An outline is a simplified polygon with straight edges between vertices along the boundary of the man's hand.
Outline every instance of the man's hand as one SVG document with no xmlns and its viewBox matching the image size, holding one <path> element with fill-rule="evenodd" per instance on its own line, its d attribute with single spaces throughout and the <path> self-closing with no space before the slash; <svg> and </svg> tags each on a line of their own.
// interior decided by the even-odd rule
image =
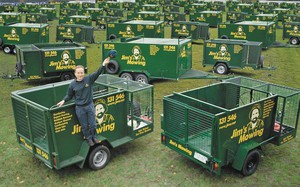
<svg viewBox="0 0 300 187">
<path fill-rule="evenodd" d="M 109 62 L 110 61 L 110 57 L 107 57 L 103 62 L 103 66 L 106 66 Z"/>
<path fill-rule="evenodd" d="M 61 107 L 63 105 L 65 101 L 63 100 L 58 103 L 57 104 L 58 107 Z"/>
</svg>

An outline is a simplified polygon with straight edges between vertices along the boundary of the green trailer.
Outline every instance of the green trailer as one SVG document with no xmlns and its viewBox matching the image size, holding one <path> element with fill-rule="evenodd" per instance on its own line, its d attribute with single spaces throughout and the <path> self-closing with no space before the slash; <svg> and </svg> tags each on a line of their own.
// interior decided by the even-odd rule
<svg viewBox="0 0 300 187">
<path fill-rule="evenodd" d="M 49 20 L 51 21 L 57 18 L 56 13 L 56 8 L 52 8 L 42 7 L 40 9 L 39 7 L 39 12 L 37 13 L 47 14 L 48 21 Z"/>
<path fill-rule="evenodd" d="M 299 45 L 300 41 L 300 32 L 299 30 L 300 26 L 300 22 L 285 22 L 283 25 L 282 38 L 285 39 L 289 39 L 289 43 L 293 45 Z"/>
<path fill-rule="evenodd" d="M 79 1 L 70 1 L 68 2 L 64 2 L 61 4 L 61 8 L 67 8 L 79 10 L 81 7 L 81 5 Z"/>
<path fill-rule="evenodd" d="M 160 5 L 154 4 L 145 4 L 143 6 L 142 4 L 139 8 L 139 11 L 150 11 L 155 12 L 160 11 Z"/>
<path fill-rule="evenodd" d="M 73 15 L 71 16 L 66 17 L 60 16 L 59 19 L 59 24 L 77 24 L 81 25 L 92 26 L 92 21 L 91 16 L 79 15 Z"/>
<path fill-rule="evenodd" d="M 125 144 L 139 138 L 152 132 L 154 127 L 153 122 L 153 86 L 145 84 L 141 84 L 131 81 L 113 76 L 105 75 L 101 75 L 96 81 L 93 86 L 93 98 L 97 119 L 96 135 L 100 142 L 91 147 L 85 141 L 81 131 L 81 127 L 75 113 L 75 104 L 73 100 L 60 107 L 56 107 L 56 103 L 64 96 L 71 81 L 60 82 L 12 92 L 11 97 L 16 127 L 17 142 L 19 143 L 20 147 L 29 152 L 51 169 L 58 170 L 74 164 L 83 169 L 85 162 L 92 169 L 96 170 L 104 168 L 108 163 L 110 159 L 110 150 Z"/>
<path fill-rule="evenodd" d="M 17 23 L 15 24 L 0 26 L 0 44 L 5 54 L 12 53 L 10 52 L 16 53 L 15 49 L 15 45 L 21 44 L 42 43 L 48 43 L 49 41 L 49 26 L 48 24 L 26 23 Z"/>
<path fill-rule="evenodd" d="M 284 23 L 289 22 L 300 22 L 300 15 L 298 14 L 285 14 L 287 15 L 283 15 L 282 25 L 284 25 Z"/>
<path fill-rule="evenodd" d="M 271 22 L 275 22 L 277 29 L 278 27 L 278 15 L 276 14 L 256 14 L 254 15 L 248 15 L 245 17 L 245 21 L 262 21 Z"/>
<path fill-rule="evenodd" d="M 94 43 L 94 27 L 90 26 L 75 24 L 59 24 L 58 26 L 57 24 L 56 35 L 56 41 L 62 41 L 67 43 L 74 42 L 83 42 Z"/>
<path fill-rule="evenodd" d="M 223 5 L 223 2 L 216 2 L 216 1 L 213 3 L 208 4 L 208 6 L 209 10 L 214 11 L 220 11 L 225 12 L 226 7 L 224 3 Z"/>
<path fill-rule="evenodd" d="M 18 5 L 18 12 L 25 13 L 33 12 L 31 11 L 39 8 L 39 4 L 37 3 L 21 3 L 19 4 Z"/>
<path fill-rule="evenodd" d="M 107 24 L 110 23 L 116 23 L 120 21 L 120 18 L 119 17 L 105 16 L 98 16 L 96 20 L 96 26 L 99 27 L 100 30 L 103 30 L 107 28 Z"/>
<path fill-rule="evenodd" d="M 242 3 L 238 4 L 233 4 L 228 6 L 228 11 L 243 12 L 247 12 L 249 14 L 253 14 L 254 12 L 254 6 L 253 4 L 249 4 Z"/>
<path fill-rule="evenodd" d="M 275 9 L 274 5 L 270 4 L 264 4 L 260 5 L 257 9 L 258 14 L 259 13 L 268 14 L 272 14 L 273 12 L 274 7 Z"/>
<path fill-rule="evenodd" d="M 273 10 L 273 14 L 277 14 L 278 16 L 278 21 L 282 21 L 283 19 L 283 15 L 288 14 L 289 14 L 290 9 L 282 8 L 276 8 L 274 9 Z"/>
<path fill-rule="evenodd" d="M 9 12 L 1 12 L 0 15 L 0 25 L 5 25 L 15 23 L 20 23 L 21 21 L 21 13 Z"/>
<path fill-rule="evenodd" d="M 48 21 L 47 15 L 46 14 L 34 13 L 26 13 L 25 16 L 25 23 L 47 23 Z"/>
<path fill-rule="evenodd" d="M 93 2 L 82 2 L 82 8 L 84 9 L 91 8 L 95 8 L 95 5 L 97 5 Z"/>
<path fill-rule="evenodd" d="M 297 129 L 299 120 L 300 100 L 300 90 L 266 82 L 243 77 L 236 77 L 223 82 L 170 95 L 164 97 L 163 102 L 163 113 L 161 116 L 161 141 L 163 145 L 195 162 L 215 174 L 220 175 L 223 167 L 228 165 L 239 171 L 245 176 L 249 176 L 255 172 L 260 161 L 263 145 L 270 143 L 278 146 L 287 143 L 296 137 Z"/>
<path fill-rule="evenodd" d="M 162 21 L 139 20 L 138 20 L 130 20 L 132 21 L 127 21 L 119 23 L 109 23 L 107 26 L 107 32 L 106 32 L 108 40 L 112 40 L 118 38 L 133 38 L 137 36 L 143 35 L 144 37 L 153 38 L 163 38 L 164 36 L 164 22 Z"/>
<path fill-rule="evenodd" d="M 220 11 L 200 11 L 202 12 L 198 12 L 192 13 L 190 15 L 190 21 L 194 21 L 201 22 L 209 23 L 209 26 L 212 27 L 217 27 L 218 24 L 223 22 L 223 13 Z"/>
<path fill-rule="evenodd" d="M 276 40 L 276 24 L 275 22 L 253 21 L 241 21 L 243 22 L 231 23 L 223 23 L 218 25 L 218 38 L 225 39 L 233 39 L 244 40 L 262 42 L 262 47 L 265 49 L 272 45 Z"/>
<path fill-rule="evenodd" d="M 184 13 L 172 12 L 165 12 L 161 15 L 163 15 L 163 19 L 166 25 L 167 24 L 172 25 L 173 22 L 186 21 L 186 18 Z"/>
<path fill-rule="evenodd" d="M 145 20 L 160 21 L 161 19 L 161 13 L 158 11 L 140 11 L 142 12 L 137 12 L 135 18 L 135 20 Z"/>
<path fill-rule="evenodd" d="M 170 12 L 174 12 L 175 14 L 175 12 L 179 13 L 180 11 L 180 6 L 172 5 L 163 5 L 162 7 L 162 11 L 163 13 Z"/>
<path fill-rule="evenodd" d="M 66 17 L 74 15 L 77 15 L 78 14 L 78 10 L 74 9 L 66 8 L 61 8 L 60 11 L 59 17 Z"/>
<path fill-rule="evenodd" d="M 248 13 L 244 12 L 239 12 L 230 11 L 226 12 L 226 21 L 229 22 L 233 23 L 234 22 L 244 21 L 246 16 L 249 15 Z"/>
<path fill-rule="evenodd" d="M 74 43 L 49 43 L 45 44 L 31 44 L 17 45 L 16 48 L 17 64 L 16 62 L 17 73 L 22 77 L 29 81 L 36 80 L 51 78 L 59 78 L 62 80 L 68 80 L 74 78 L 74 74 L 73 73 L 76 65 L 83 65 L 87 70 L 87 62 L 86 47 L 80 44 Z"/>
<path fill-rule="evenodd" d="M 194 40 L 201 39 L 206 40 L 210 38 L 209 29 L 209 25 L 208 23 L 196 22 L 187 22 L 181 21 L 183 22 L 173 22 L 172 24 L 172 28 L 171 37 L 174 38 L 185 38 L 190 37 Z"/>
<path fill-rule="evenodd" d="M 184 7 L 184 12 L 187 14 L 192 14 L 198 12 L 207 10 L 208 8 L 206 3 L 194 3 L 190 4 L 185 4 Z"/>
<path fill-rule="evenodd" d="M 206 40 L 203 49 L 203 63 L 202 61 L 203 66 L 213 66 L 216 73 L 221 74 L 227 74 L 230 69 L 235 69 L 239 68 L 250 67 L 254 69 L 264 69 L 264 58 L 261 54 L 262 48 L 262 42 L 255 42 L 243 40 L 216 39 L 212 40 Z"/>
<path fill-rule="evenodd" d="M 102 15 L 103 17 L 104 13 L 104 10 L 101 8 L 88 8 L 84 9 L 78 10 L 78 15 L 82 15 L 89 16 L 91 17 L 92 21 L 96 21 L 97 17 Z"/>
<path fill-rule="evenodd" d="M 147 83 L 155 79 L 165 79 L 176 80 L 186 78 L 200 78 L 207 77 L 207 73 L 202 72 L 192 69 L 192 43 L 191 39 L 177 39 L 155 38 L 136 38 L 134 39 L 128 39 L 124 42 L 116 41 L 108 41 L 102 43 L 102 54 L 103 60 L 109 50 L 113 50 L 122 51 L 122 54 L 113 59 L 106 67 L 106 73 L 119 75 L 120 77 L 137 81 L 143 83 Z"/>
<path fill-rule="evenodd" d="M 14 12 L 14 10 L 15 4 L 2 4 L 1 7 L 2 11 L 0 12 Z"/>
<path fill-rule="evenodd" d="M 106 9 L 106 16 L 110 16 L 122 18 L 124 17 L 124 13 L 125 13 L 127 12 L 122 9 L 110 8 L 108 9 Z"/>
<path fill-rule="evenodd" d="M 119 9 L 121 8 L 121 4 L 120 2 L 112 1 L 103 1 L 102 3 L 98 3 L 98 7 L 104 8 L 105 10 L 113 8 L 114 9 Z"/>
</svg>

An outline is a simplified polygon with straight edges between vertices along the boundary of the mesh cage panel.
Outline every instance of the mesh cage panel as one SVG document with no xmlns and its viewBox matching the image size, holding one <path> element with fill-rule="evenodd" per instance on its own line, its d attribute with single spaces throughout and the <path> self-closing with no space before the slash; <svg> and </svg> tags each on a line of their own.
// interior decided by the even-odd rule
<svg viewBox="0 0 300 187">
<path fill-rule="evenodd" d="M 45 124 L 46 124 L 44 116 L 44 112 L 41 111 L 34 108 L 35 107 L 30 107 L 28 113 L 29 118 L 31 126 L 32 132 L 33 142 L 37 144 L 47 150 L 48 150 L 48 147 L 47 140 L 50 138 L 46 137 L 46 129 Z"/>
</svg>

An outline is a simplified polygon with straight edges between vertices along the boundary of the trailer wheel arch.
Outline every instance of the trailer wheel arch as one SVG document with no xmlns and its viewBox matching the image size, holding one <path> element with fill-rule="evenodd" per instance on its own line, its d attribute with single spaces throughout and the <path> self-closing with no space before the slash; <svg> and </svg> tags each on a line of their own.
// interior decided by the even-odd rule
<svg viewBox="0 0 300 187">
<path fill-rule="evenodd" d="M 11 46 L 7 45 L 5 45 L 1 48 L 3 48 L 3 52 L 7 54 L 11 53 L 12 51 L 12 50 Z"/>
<path fill-rule="evenodd" d="M 249 151 L 246 157 L 241 171 L 244 176 L 249 176 L 253 174 L 256 170 L 258 166 L 260 160 L 261 154 L 259 150 L 258 149 L 254 149 L 250 151 Z"/>
<path fill-rule="evenodd" d="M 106 29 L 106 25 L 104 24 L 100 24 L 99 27 L 100 30 L 102 30 Z"/>
<path fill-rule="evenodd" d="M 137 74 L 135 77 L 135 81 L 142 83 L 147 84 L 149 83 L 149 79 L 147 75 L 143 73 L 139 73 L 141 74 Z"/>
<path fill-rule="evenodd" d="M 299 43 L 299 38 L 297 37 L 291 37 L 289 43 L 293 45 L 298 45 Z"/>
<path fill-rule="evenodd" d="M 108 38 L 109 40 L 113 40 L 117 38 L 118 37 L 114 34 L 110 34 Z"/>
<path fill-rule="evenodd" d="M 62 81 L 69 80 L 73 79 L 75 77 L 73 72 L 63 72 L 62 74 L 61 72 L 60 78 Z"/>
<path fill-rule="evenodd" d="M 230 38 L 226 35 L 222 35 L 221 38 L 222 39 L 228 39 Z"/>
<path fill-rule="evenodd" d="M 64 39 L 63 42 L 66 43 L 72 43 L 74 42 L 70 39 Z"/>
<path fill-rule="evenodd" d="M 227 63 L 223 62 L 217 62 L 214 67 L 214 72 L 215 72 L 222 75 L 227 74 L 230 68 L 228 67 Z"/>
<path fill-rule="evenodd" d="M 110 74 L 116 74 L 119 70 L 119 63 L 115 60 L 110 60 L 109 62 L 105 67 L 106 72 Z"/>
<path fill-rule="evenodd" d="M 91 151 L 88 156 L 88 164 L 91 169 L 96 170 L 103 169 L 108 163 L 110 159 L 110 151 L 108 147 L 105 145 L 101 144 L 96 146 L 91 150 Z"/>
</svg>

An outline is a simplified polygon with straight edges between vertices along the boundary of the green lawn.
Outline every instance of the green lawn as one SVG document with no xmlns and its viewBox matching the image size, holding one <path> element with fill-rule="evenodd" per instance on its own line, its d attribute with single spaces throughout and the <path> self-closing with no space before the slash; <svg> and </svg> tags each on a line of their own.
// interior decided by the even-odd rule
<svg viewBox="0 0 300 187">
<path fill-rule="evenodd" d="M 45 165 L 19 146 L 16 139 L 15 127 L 10 98 L 10 92 L 51 82 L 47 81 L 36 83 L 29 83 L 25 80 L 19 79 L 12 80 L 6 79 L 0 79 L 0 99 L 2 106 L 0 110 L 0 168 L 0 186 L 126 186 L 300 186 L 300 156 L 299 137 L 281 146 L 267 145 L 263 147 L 263 157 L 256 173 L 249 177 L 244 177 L 238 172 L 229 167 L 224 168 L 221 176 L 215 176 L 200 166 L 164 146 L 160 142 L 160 115 L 162 111 L 162 98 L 166 95 L 210 84 L 217 80 L 194 79 L 171 81 L 162 80 L 154 81 L 155 129 L 153 133 L 111 151 L 112 156 L 110 162 L 104 170 L 93 171 L 86 167 L 80 169 L 75 166 L 68 167 L 58 171 L 49 169 Z M 265 63 L 277 67 L 276 71 L 254 70 L 248 69 L 231 71 L 236 75 L 246 76 L 300 89 L 300 48 L 272 48 L 264 51 Z M 101 62 L 101 49 L 99 44 L 85 44 L 87 48 L 89 73 L 95 71 Z M 13 74 L 16 61 L 15 55 L 8 55 L 0 51 L 0 75 Z M 193 45 L 193 68 L 211 72 L 211 67 L 201 68 L 203 45 Z M 97 31 L 96 41 L 104 40 L 105 31 Z M 57 21 L 53 21 L 50 33 L 54 32 Z M 277 30 L 277 39 L 281 42 L 281 30 Z M 216 38 L 216 29 L 211 29 L 212 37 Z M 54 33 L 49 38 L 54 42 Z"/>
</svg>

